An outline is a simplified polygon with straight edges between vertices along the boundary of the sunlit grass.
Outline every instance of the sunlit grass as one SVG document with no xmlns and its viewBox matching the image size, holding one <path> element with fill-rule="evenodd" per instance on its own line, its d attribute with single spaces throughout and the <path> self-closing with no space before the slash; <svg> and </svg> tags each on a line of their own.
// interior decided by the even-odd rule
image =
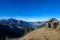
<svg viewBox="0 0 60 40">
<path fill-rule="evenodd" d="M 38 30 L 33 30 L 35 31 L 31 32 L 20 39 L 21 40 L 60 40 L 60 24 L 56 29 L 48 28 L 45 27 Z"/>
</svg>

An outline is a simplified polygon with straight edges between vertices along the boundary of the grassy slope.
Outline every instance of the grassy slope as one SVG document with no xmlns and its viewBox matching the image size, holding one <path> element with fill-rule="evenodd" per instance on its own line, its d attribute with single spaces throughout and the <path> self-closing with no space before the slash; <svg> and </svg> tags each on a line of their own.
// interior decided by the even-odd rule
<svg viewBox="0 0 60 40">
<path fill-rule="evenodd" d="M 19 40 L 60 40 L 60 24 L 56 29 L 46 28 L 46 27 L 36 30 L 33 31 L 26 35 L 22 38 Z"/>
</svg>

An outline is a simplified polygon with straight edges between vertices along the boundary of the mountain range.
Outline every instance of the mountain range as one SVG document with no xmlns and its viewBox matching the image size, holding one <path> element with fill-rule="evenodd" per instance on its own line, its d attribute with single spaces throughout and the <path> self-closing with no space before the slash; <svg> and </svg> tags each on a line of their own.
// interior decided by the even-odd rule
<svg viewBox="0 0 60 40">
<path fill-rule="evenodd" d="M 3 40 L 7 37 L 10 38 L 16 38 L 21 37 L 32 31 L 37 29 L 37 30 L 43 27 L 45 27 L 47 22 L 51 22 L 53 20 L 54 21 L 55 20 L 59 22 L 60 23 L 57 19 L 53 18 L 49 19 L 51 20 L 45 21 L 41 21 L 33 22 L 29 22 L 21 20 L 17 20 L 12 18 L 10 19 L 0 19 L 0 40 L 2 39 Z"/>
<path fill-rule="evenodd" d="M 19 26 L 24 28 L 25 27 L 33 27 L 35 29 L 42 27 L 45 23 L 46 22 L 28 22 L 26 21 L 13 19 L 12 18 L 10 19 L 2 19 L 0 20 L 0 24 L 6 25 L 10 25 Z"/>
<path fill-rule="evenodd" d="M 10 38 L 17 37 L 21 37 L 25 34 L 36 29 L 43 27 L 45 24 L 45 22 L 29 22 L 21 20 L 17 20 L 12 18 L 10 19 L 0 19 L 0 39 L 3 38 L 4 40 L 4 37 L 8 36 Z"/>
</svg>

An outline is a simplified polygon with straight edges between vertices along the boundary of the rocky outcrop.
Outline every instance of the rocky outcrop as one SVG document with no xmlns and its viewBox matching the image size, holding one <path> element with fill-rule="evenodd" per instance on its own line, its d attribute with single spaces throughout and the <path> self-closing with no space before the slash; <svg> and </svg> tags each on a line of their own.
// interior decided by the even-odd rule
<svg viewBox="0 0 60 40">
<path fill-rule="evenodd" d="M 49 28 L 55 28 L 59 25 L 59 21 L 57 19 L 53 18 L 51 19 L 50 20 L 46 22 L 46 27 Z"/>
</svg>

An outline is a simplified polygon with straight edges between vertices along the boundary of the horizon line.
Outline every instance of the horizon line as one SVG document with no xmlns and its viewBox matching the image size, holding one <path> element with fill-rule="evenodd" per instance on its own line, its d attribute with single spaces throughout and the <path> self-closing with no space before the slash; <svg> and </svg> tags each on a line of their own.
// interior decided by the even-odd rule
<svg viewBox="0 0 60 40">
<path fill-rule="evenodd" d="M 0 17 L 0 19 L 16 19 L 16 20 L 23 20 L 23 21 L 28 21 L 28 22 L 36 22 L 36 21 L 46 21 L 52 18 L 53 18 L 53 17 L 49 18 L 46 17 L 46 18 L 44 18 L 43 17 L 41 18 L 41 17 Z M 56 18 L 56 19 L 60 20 L 59 18 Z M 55 18 L 55 17 L 54 17 Z"/>
</svg>

